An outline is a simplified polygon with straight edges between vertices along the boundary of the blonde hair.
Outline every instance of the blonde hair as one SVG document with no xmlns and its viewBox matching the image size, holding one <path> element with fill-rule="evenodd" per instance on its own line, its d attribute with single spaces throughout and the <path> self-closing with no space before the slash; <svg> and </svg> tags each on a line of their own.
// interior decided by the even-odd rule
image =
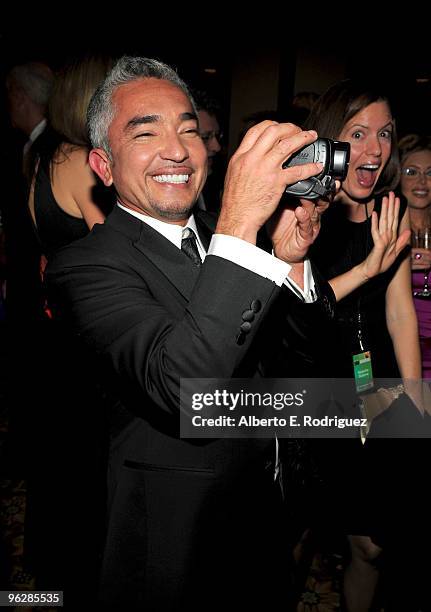
<svg viewBox="0 0 431 612">
<path fill-rule="evenodd" d="M 78 146 L 91 147 L 86 126 L 86 118 L 87 110 L 90 100 L 97 88 L 111 68 L 113 63 L 112 59 L 100 57 L 88 57 L 70 64 L 57 75 L 50 99 L 48 112 L 50 124 L 62 140 Z"/>
<path fill-rule="evenodd" d="M 410 154 L 418 152 L 427 150 L 431 150 L 431 137 L 413 133 L 406 135 L 400 139 L 398 145 L 400 153 L 401 162 L 402 164 Z"/>
</svg>

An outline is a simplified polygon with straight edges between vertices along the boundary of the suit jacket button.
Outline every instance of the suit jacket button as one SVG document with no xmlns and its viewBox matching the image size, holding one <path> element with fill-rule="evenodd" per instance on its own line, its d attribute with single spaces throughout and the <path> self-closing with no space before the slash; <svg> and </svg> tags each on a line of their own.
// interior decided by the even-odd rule
<svg viewBox="0 0 431 612">
<path fill-rule="evenodd" d="M 251 322 L 255 319 L 255 315 L 253 311 L 251 310 L 247 310 L 242 313 L 242 320 L 244 321 Z"/>
<path fill-rule="evenodd" d="M 239 345 L 243 345 L 245 341 L 246 337 L 246 335 L 245 333 L 241 331 L 241 333 L 240 331 L 236 337 L 236 343 Z"/>
<path fill-rule="evenodd" d="M 251 323 L 246 321 L 240 325 L 240 330 L 246 334 L 250 332 L 251 327 Z"/>
<path fill-rule="evenodd" d="M 250 305 L 250 309 L 255 313 L 259 312 L 261 309 L 262 305 L 260 300 L 256 299 L 257 300 L 253 300 Z"/>
</svg>

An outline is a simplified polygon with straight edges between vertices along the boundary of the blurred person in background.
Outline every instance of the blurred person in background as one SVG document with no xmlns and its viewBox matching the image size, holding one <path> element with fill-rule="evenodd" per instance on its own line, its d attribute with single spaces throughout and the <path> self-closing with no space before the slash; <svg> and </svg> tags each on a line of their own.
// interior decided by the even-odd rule
<svg viewBox="0 0 431 612">
<path fill-rule="evenodd" d="M 100 188 L 100 183 L 88 164 L 89 143 L 86 125 L 86 112 L 91 97 L 110 67 L 112 60 L 102 57 L 87 57 L 65 67 L 56 77 L 49 105 L 49 125 L 34 148 L 33 163 L 33 176 L 29 199 L 29 207 L 43 254 L 48 258 L 59 248 L 86 235 L 92 228 L 95 223 L 103 223 L 109 199 L 109 192 L 104 188 Z"/>
<path fill-rule="evenodd" d="M 30 62 L 28 63 L 14 66 L 9 72 L 6 79 L 6 84 L 10 118 L 13 127 L 24 133 L 27 138 L 23 148 L 23 170 L 28 171 L 26 158 L 31 147 L 46 127 L 46 112 L 54 80 L 54 75 L 51 69 L 46 64 L 39 62 Z"/>
<path fill-rule="evenodd" d="M 200 136 L 204 143 L 207 152 L 208 162 L 208 168 L 207 179 L 202 192 L 199 197 L 198 205 L 201 209 L 215 212 L 219 210 L 221 203 L 221 197 L 223 188 L 224 174 L 226 169 L 222 143 L 223 135 L 220 125 L 220 120 L 221 108 L 218 102 L 210 96 L 207 92 L 200 90 L 193 90 L 192 95 L 195 102 L 198 114 Z"/>
<path fill-rule="evenodd" d="M 46 117 L 48 104 L 54 80 L 54 74 L 47 64 L 39 62 L 29 62 L 12 67 L 6 77 L 6 89 L 9 114 L 11 125 L 16 131 L 13 138 L 7 145 L 7 154 L 2 165 L 4 173 L 3 181 L 4 197 L 1 204 L 2 220 L 5 235 L 6 299 L 7 319 L 14 328 L 13 335 L 23 335 L 24 343 L 34 323 L 39 320 L 43 313 L 39 269 L 40 252 L 38 243 L 33 231 L 26 204 L 28 195 L 30 172 L 31 147 L 45 129 L 47 122 Z"/>
<path fill-rule="evenodd" d="M 424 289 L 428 284 L 428 279 L 431 266 L 431 138 L 415 134 L 410 134 L 405 136 L 400 140 L 399 145 L 401 156 L 401 191 L 407 202 L 412 230 L 412 242 L 411 259 L 413 294 L 416 311 L 418 319 L 422 360 L 422 374 L 425 379 L 431 379 L 431 292 L 428 296 Z"/>
</svg>

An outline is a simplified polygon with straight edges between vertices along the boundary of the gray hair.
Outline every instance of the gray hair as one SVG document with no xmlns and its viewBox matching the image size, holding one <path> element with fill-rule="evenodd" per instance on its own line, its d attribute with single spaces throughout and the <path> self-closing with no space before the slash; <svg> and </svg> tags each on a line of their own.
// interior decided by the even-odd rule
<svg viewBox="0 0 431 612">
<path fill-rule="evenodd" d="M 158 60 L 140 57 L 124 56 L 116 62 L 108 75 L 95 92 L 90 102 L 87 113 L 87 127 L 92 147 L 104 149 L 112 161 L 112 156 L 108 136 L 109 127 L 114 117 L 115 111 L 113 96 L 117 88 L 130 82 L 145 78 L 154 78 L 171 82 L 183 91 L 189 99 L 195 112 L 197 113 L 194 101 L 185 82 L 180 78 L 174 69 Z"/>
<path fill-rule="evenodd" d="M 14 84 L 23 90 L 26 94 L 34 103 L 44 107 L 47 106 L 53 85 L 54 79 L 54 75 L 50 68 L 45 64 L 38 62 L 31 62 L 14 66 L 7 75 L 7 84 Z"/>
</svg>

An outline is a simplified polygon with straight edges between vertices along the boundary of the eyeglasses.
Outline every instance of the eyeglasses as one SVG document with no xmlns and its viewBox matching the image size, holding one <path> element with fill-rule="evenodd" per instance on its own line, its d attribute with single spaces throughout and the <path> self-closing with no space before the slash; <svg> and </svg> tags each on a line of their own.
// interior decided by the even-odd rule
<svg viewBox="0 0 431 612">
<path fill-rule="evenodd" d="M 223 133 L 220 131 L 211 131 L 209 132 L 201 132 L 200 135 L 204 143 L 208 142 L 214 138 L 218 141 L 221 142 L 223 138 Z"/>
<path fill-rule="evenodd" d="M 427 169 L 426 171 L 419 170 L 418 168 L 408 167 L 401 169 L 401 171 L 403 176 L 407 178 L 417 178 L 419 174 L 420 175 L 424 177 L 426 179 L 431 179 L 431 169 Z"/>
</svg>

